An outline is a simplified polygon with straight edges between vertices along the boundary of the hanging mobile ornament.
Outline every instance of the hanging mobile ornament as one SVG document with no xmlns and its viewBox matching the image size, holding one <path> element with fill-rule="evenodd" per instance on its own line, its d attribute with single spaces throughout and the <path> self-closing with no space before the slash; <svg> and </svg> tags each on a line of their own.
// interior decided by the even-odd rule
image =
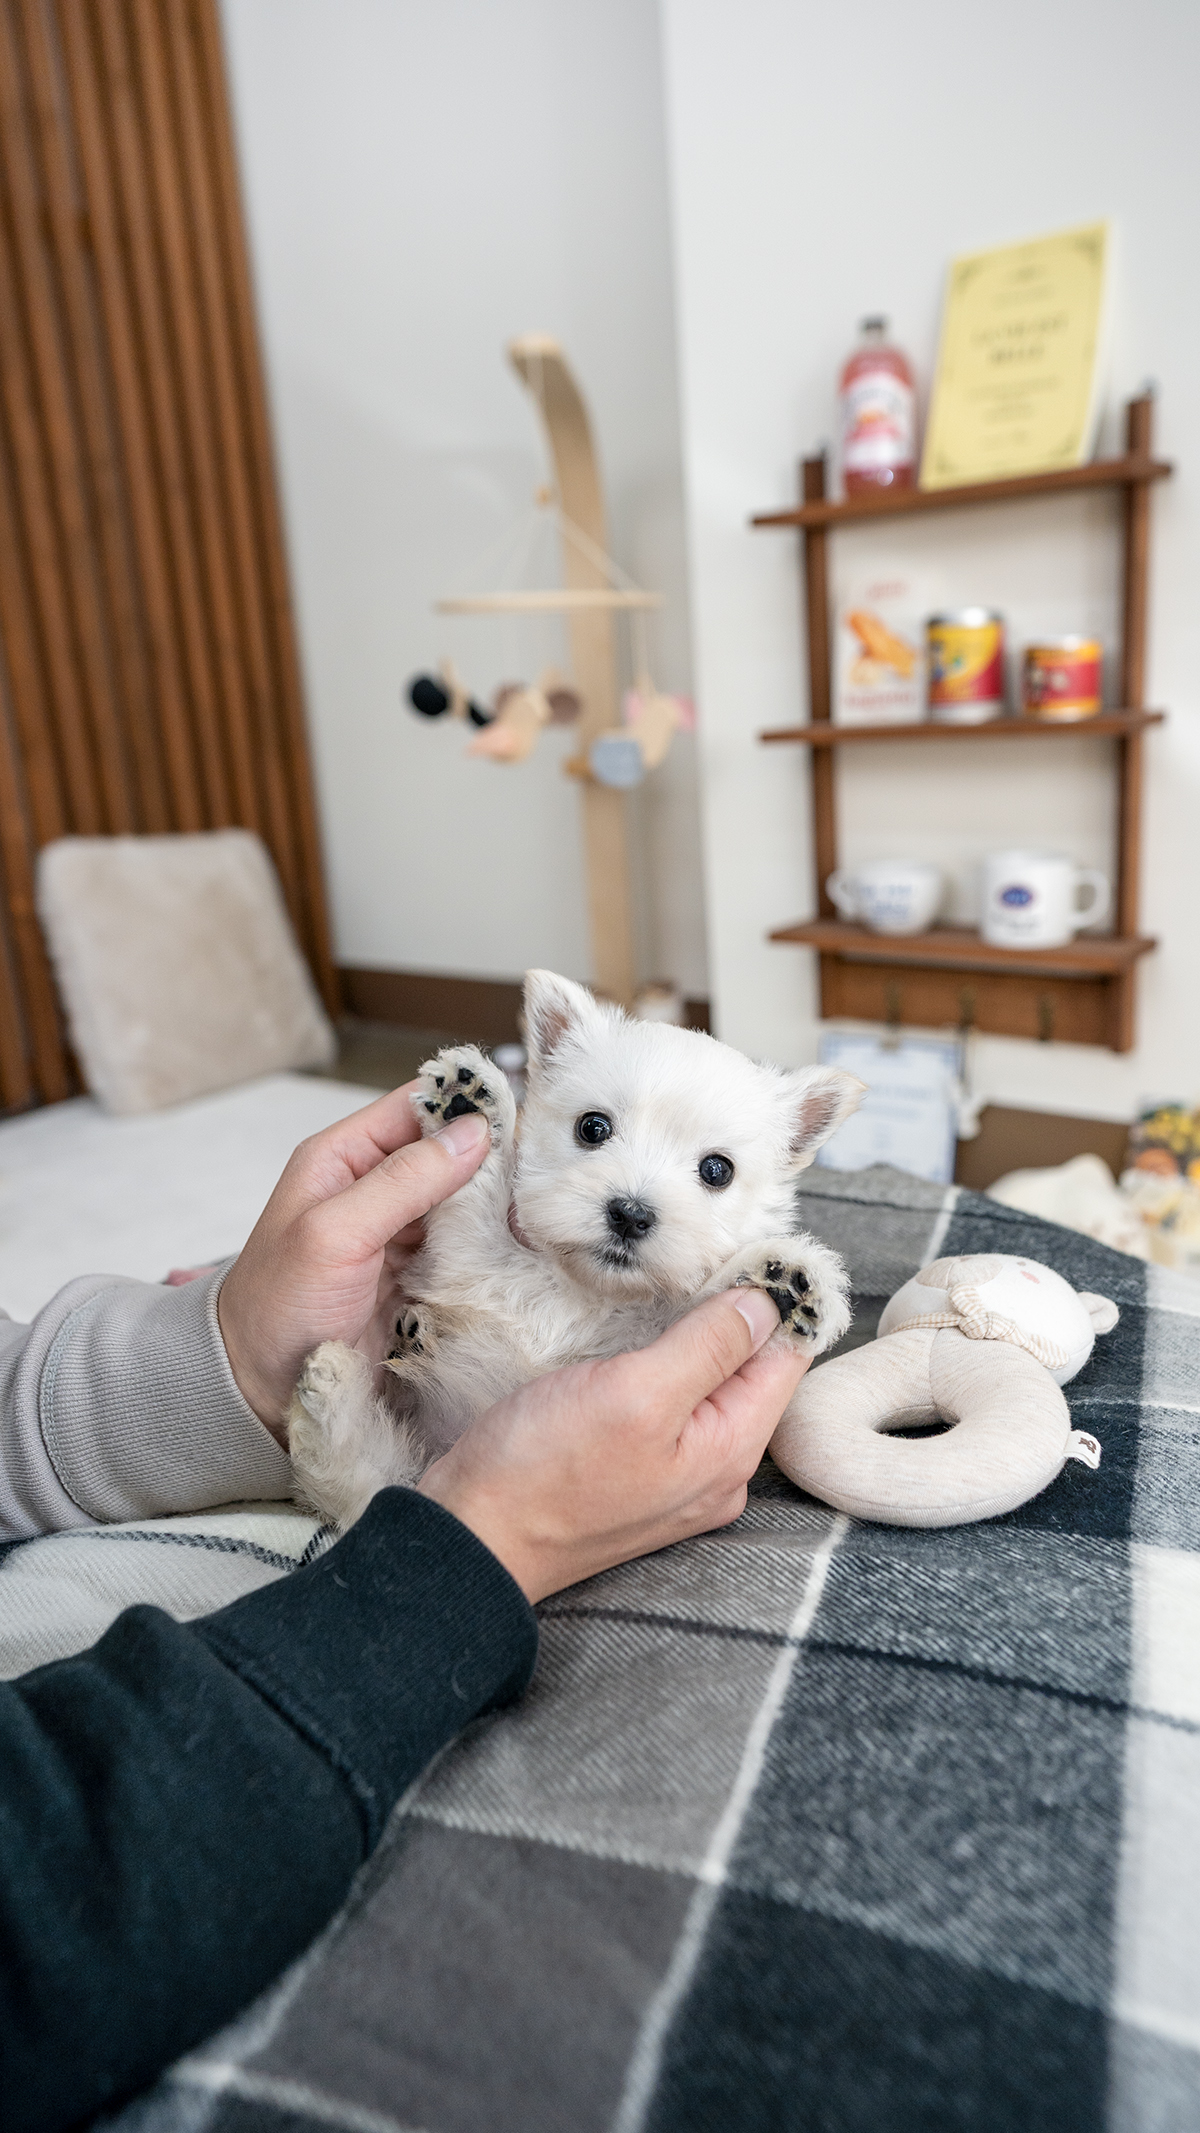
<svg viewBox="0 0 1200 2133">
<path fill-rule="evenodd" d="M 410 683 L 407 693 L 410 704 L 422 716 L 432 719 L 448 714 L 454 718 L 465 718 L 480 728 L 490 723 L 495 714 L 474 702 L 460 685 L 452 662 L 447 659 L 442 663 L 438 676 L 418 675 Z"/>
</svg>

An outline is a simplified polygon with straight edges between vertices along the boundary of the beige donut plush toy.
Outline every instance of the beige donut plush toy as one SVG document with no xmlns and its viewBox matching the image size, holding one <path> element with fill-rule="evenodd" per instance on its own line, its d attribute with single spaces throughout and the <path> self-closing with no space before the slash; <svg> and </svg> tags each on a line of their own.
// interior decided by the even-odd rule
<svg viewBox="0 0 1200 2133">
<path fill-rule="evenodd" d="M 1091 1435 L 1073 1429 L 1061 1387 L 1083 1367 L 1098 1335 L 1116 1326 L 1118 1309 L 1108 1298 L 1078 1293 L 1056 1272 L 1028 1258 L 991 1254 L 939 1260 L 922 1269 L 893 1296 L 883 1311 L 876 1339 L 809 1372 L 770 1441 L 771 1456 L 786 1475 L 813 1496 L 858 1518 L 913 1527 L 948 1526 L 990 1518 L 1018 1507 L 1050 1485 L 1069 1458 L 1097 1468 L 1101 1447 Z M 887 1433 L 939 1421 L 953 1425 L 939 1435 L 911 1438 Z"/>
</svg>

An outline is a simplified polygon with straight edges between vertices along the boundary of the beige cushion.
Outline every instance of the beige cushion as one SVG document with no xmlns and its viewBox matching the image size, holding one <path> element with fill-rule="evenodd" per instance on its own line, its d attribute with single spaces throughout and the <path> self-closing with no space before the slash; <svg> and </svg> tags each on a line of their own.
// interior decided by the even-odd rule
<svg viewBox="0 0 1200 2133">
<path fill-rule="evenodd" d="M 152 1111 L 282 1069 L 330 1064 L 337 1042 L 295 941 L 272 862 L 258 836 L 233 828 L 200 834 L 62 839 L 44 848 L 38 860 L 38 907 L 66 1009 L 71 1038 L 89 1089 L 113 1113 L 128 1114 Z"/>
</svg>

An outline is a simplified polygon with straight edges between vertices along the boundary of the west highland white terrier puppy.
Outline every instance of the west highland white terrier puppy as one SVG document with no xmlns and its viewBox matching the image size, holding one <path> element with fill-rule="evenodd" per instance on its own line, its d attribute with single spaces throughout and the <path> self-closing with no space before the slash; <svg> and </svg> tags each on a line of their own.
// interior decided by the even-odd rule
<svg viewBox="0 0 1200 2133">
<path fill-rule="evenodd" d="M 525 982 L 529 1092 L 520 1120 L 505 1076 L 474 1046 L 449 1047 L 423 1067 L 413 1105 L 425 1135 L 465 1112 L 480 1112 L 489 1122 L 493 1145 L 469 1183 L 428 1215 L 423 1245 L 409 1264 L 382 1396 L 367 1358 L 342 1343 L 324 1342 L 306 1361 L 290 1408 L 290 1441 L 298 1497 L 340 1528 L 351 1525 L 382 1486 L 412 1483 L 483 1411 L 521 1384 L 568 1364 L 644 1347 L 699 1300 L 738 1284 L 763 1288 L 781 1311 L 777 1338 L 818 1356 L 842 1335 L 850 1320 L 845 1269 L 835 1253 L 796 1229 L 795 1185 L 814 1153 L 862 1098 L 863 1084 L 844 1072 L 822 1068 L 787 1072 L 758 1064 L 701 1032 L 635 1021 L 561 976 L 533 970 Z"/>
</svg>

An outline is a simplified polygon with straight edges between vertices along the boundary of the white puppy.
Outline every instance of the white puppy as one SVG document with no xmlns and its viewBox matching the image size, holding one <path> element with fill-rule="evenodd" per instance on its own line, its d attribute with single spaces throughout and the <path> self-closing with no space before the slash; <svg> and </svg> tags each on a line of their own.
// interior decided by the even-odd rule
<svg viewBox="0 0 1200 2133">
<path fill-rule="evenodd" d="M 795 1184 L 816 1150 L 860 1100 L 864 1085 L 842 1071 L 817 1069 L 786 1072 L 757 1064 L 704 1034 L 631 1020 L 565 978 L 534 970 L 525 983 L 530 1092 L 519 1123 L 506 1078 L 472 1045 L 447 1049 L 423 1068 L 413 1107 L 427 1135 L 463 1112 L 480 1111 L 490 1122 L 493 1145 L 470 1182 L 428 1216 L 425 1242 L 405 1273 L 406 1302 L 397 1319 L 390 1397 L 378 1396 L 368 1360 L 342 1343 L 324 1342 L 305 1363 L 288 1417 L 298 1497 L 341 1527 L 351 1524 L 384 1485 L 410 1483 L 483 1411 L 520 1384 L 567 1364 L 644 1347 L 699 1299 L 738 1284 L 762 1287 L 780 1307 L 782 1338 L 817 1356 L 839 1338 L 849 1323 L 845 1270 L 834 1252 L 795 1230 Z"/>
</svg>

